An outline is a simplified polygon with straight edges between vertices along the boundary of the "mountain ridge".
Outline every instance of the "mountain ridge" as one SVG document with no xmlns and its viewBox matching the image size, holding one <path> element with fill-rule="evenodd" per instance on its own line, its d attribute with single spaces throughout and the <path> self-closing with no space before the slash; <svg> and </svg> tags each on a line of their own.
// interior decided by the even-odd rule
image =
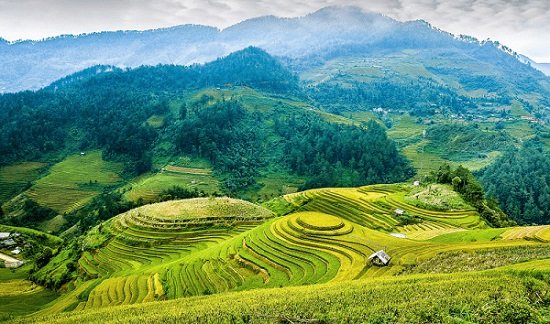
<svg viewBox="0 0 550 324">
<path fill-rule="evenodd" d="M 0 93 L 41 88 L 58 79 L 88 67 L 100 64 L 122 67 L 137 67 L 143 65 L 169 64 L 186 65 L 209 62 L 249 46 L 260 47 L 272 55 L 295 59 L 324 52 L 331 52 L 340 47 L 358 45 L 364 50 L 372 47 L 376 49 L 418 47 L 442 47 L 451 44 L 460 45 L 459 40 L 427 23 L 417 21 L 401 22 L 380 14 L 363 11 L 355 7 L 328 7 L 304 16 L 293 18 L 281 18 L 273 16 L 266 16 L 249 19 L 224 29 L 201 25 L 185 25 L 141 31 L 114 31 L 75 35 L 65 35 L 38 41 L 29 40 L 1 43 L 0 58 L 5 64 L 0 69 Z"/>
</svg>

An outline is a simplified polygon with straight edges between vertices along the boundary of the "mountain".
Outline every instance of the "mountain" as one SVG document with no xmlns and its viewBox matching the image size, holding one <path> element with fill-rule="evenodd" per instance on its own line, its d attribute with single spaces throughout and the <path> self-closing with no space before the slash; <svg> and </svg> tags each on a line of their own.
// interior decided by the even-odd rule
<svg viewBox="0 0 550 324">
<path fill-rule="evenodd" d="M 40 88 L 62 77 L 97 64 L 110 65 L 121 67 L 136 67 L 142 65 L 171 64 L 185 65 L 207 62 L 249 46 L 260 47 L 273 55 L 303 60 L 298 68 L 304 69 L 305 62 L 317 58 L 314 62 L 318 64 L 335 57 L 353 54 L 368 56 L 373 53 L 391 53 L 406 49 L 436 49 L 441 52 L 452 50 L 466 51 L 465 55 L 474 55 L 477 60 L 486 61 L 488 55 L 499 60 L 492 65 L 507 63 L 502 68 L 518 69 L 513 63 L 516 59 L 496 50 L 492 43 L 481 47 L 479 42 L 460 40 L 421 21 L 400 22 L 378 14 L 364 12 L 354 7 L 329 7 L 303 17 L 289 19 L 270 16 L 247 20 L 223 30 L 205 26 L 189 25 L 155 30 L 106 32 L 76 36 L 68 35 L 37 41 L 21 41 L 2 46 L 0 50 L 0 60 L 5 63 L 0 68 L 0 91 L 5 92 Z"/>
<path fill-rule="evenodd" d="M 535 67 L 544 73 L 548 76 L 550 76 L 550 63 L 536 63 Z"/>
<path fill-rule="evenodd" d="M 308 103 L 295 75 L 290 72 L 277 60 L 261 49 L 250 47 L 203 65 L 182 66 L 164 65 L 126 70 L 109 66 L 96 66 L 66 77 L 40 90 L 0 95 L 0 120 L 9 121 L 0 124 L 0 171 L 10 174 L 30 174 L 13 181 L 0 182 L 0 192 L 7 221 L 13 224 L 44 228 L 58 214 L 62 220 L 54 230 L 80 223 L 94 222 L 102 217 L 79 211 L 88 204 L 100 204 L 120 197 L 102 197 L 101 194 L 128 185 L 123 191 L 130 201 L 143 203 L 182 193 L 173 186 L 184 187 L 184 195 L 224 194 L 254 200 L 264 200 L 286 190 L 327 186 L 345 186 L 402 181 L 412 176 L 415 172 L 381 125 L 373 121 L 359 124 L 324 112 Z M 26 165 L 24 161 L 39 161 L 37 165 Z M 146 183 L 135 179 L 139 174 Z"/>
<path fill-rule="evenodd" d="M 520 55 L 520 60 L 523 62 L 544 73 L 545 75 L 550 76 L 550 63 L 538 63 L 528 57 L 524 56 L 525 55 Z"/>
<path fill-rule="evenodd" d="M 18 323 L 122 322 L 302 323 L 549 322 L 550 263 L 550 88 L 549 79 L 500 43 L 450 35 L 422 21 L 404 23 L 351 7 L 331 7 L 294 20 L 269 16 L 248 20 L 222 31 L 203 26 L 186 26 L 146 32 L 116 32 L 11 44 L 0 39 L 0 56 L 20 47 L 20 57 L 11 57 L 40 89 L 0 94 L 0 320 Z M 40 75 L 48 69 L 61 77 L 50 83 Z M 208 61 L 186 65 L 171 64 L 176 59 L 186 63 Z"/>
</svg>

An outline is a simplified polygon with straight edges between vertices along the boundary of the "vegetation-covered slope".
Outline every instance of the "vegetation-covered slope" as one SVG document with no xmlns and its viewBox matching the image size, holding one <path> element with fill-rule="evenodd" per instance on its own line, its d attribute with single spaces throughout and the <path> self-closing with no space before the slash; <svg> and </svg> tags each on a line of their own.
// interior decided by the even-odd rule
<svg viewBox="0 0 550 324">
<path fill-rule="evenodd" d="M 338 282 L 381 277 L 390 278 L 401 273 L 421 272 L 422 264 L 443 264 L 447 254 L 463 251 L 480 252 L 489 251 L 504 261 L 489 268 L 548 257 L 543 251 L 550 240 L 550 227 L 490 229 L 473 208 L 460 201 L 460 196 L 448 193 L 439 200 L 428 201 L 413 196 L 418 190 L 411 185 L 379 185 L 357 188 L 316 189 L 288 195 L 265 204 L 283 216 L 276 217 L 268 210 L 250 203 L 226 198 L 202 198 L 147 205 L 124 213 L 92 229 L 84 238 L 79 250 L 83 250 L 73 266 L 67 266 L 67 256 L 62 252 L 33 276 L 37 281 L 45 283 L 56 274 L 65 272 L 64 278 L 72 288 L 51 307 L 42 311 L 43 315 L 65 311 L 84 310 L 176 298 L 252 289 Z M 371 254 L 382 249 L 393 258 L 388 267 L 377 267 L 368 260 Z M 510 259 L 508 249 L 522 249 L 523 259 Z M 470 266 L 469 270 L 487 269 L 480 263 Z M 455 210 L 450 202 L 468 208 Z M 72 273 L 63 270 L 77 268 Z M 467 280 L 479 280 L 474 276 Z"/>
<path fill-rule="evenodd" d="M 392 323 L 460 322 L 499 323 L 543 323 L 549 320 L 548 297 L 548 272 L 541 269 L 550 266 L 546 260 L 542 263 L 526 263 L 517 268 L 483 273 L 440 275 L 431 275 L 397 278 L 377 279 L 299 287 L 268 289 L 222 294 L 127 306 L 122 306 L 45 316 L 37 316 L 31 319 L 38 323 L 72 323 L 76 321 L 114 323 L 122 319 L 129 323 L 161 323 L 170 322 L 221 323 L 339 322 Z M 529 271 L 532 267 L 539 271 Z"/>
<path fill-rule="evenodd" d="M 544 150 L 542 146 L 534 142 L 519 150 L 507 152 L 493 164 L 480 172 L 480 178 L 487 189 L 487 193 L 501 202 L 502 209 L 511 217 L 520 223 L 529 224 L 550 224 L 550 153 Z"/>
<path fill-rule="evenodd" d="M 55 232 L 67 229 L 79 221 L 74 215 L 88 204 L 98 204 L 91 200 L 103 191 L 112 191 L 122 187 L 124 197 L 138 204 L 160 200 L 164 191 L 176 186 L 191 190 L 194 195 L 225 194 L 257 201 L 269 199 L 284 192 L 286 185 L 294 189 L 327 186 L 349 186 L 402 181 L 412 176 L 413 170 L 380 125 L 374 122 L 359 124 L 324 112 L 295 97 L 299 92 L 295 78 L 274 59 L 261 50 L 250 48 L 203 66 L 183 67 L 163 66 L 125 71 L 103 67 L 82 72 L 59 81 L 40 91 L 6 95 L 0 98 L 1 115 L 14 121 L 0 126 L 3 142 L 0 146 L 6 170 L 22 165 L 17 161 L 34 160 L 55 163 L 38 180 L 23 187 L 14 186 L 5 199 L 14 198 L 4 204 L 5 221 L 32 226 Z M 69 214 L 52 218 L 57 214 Z"/>
</svg>

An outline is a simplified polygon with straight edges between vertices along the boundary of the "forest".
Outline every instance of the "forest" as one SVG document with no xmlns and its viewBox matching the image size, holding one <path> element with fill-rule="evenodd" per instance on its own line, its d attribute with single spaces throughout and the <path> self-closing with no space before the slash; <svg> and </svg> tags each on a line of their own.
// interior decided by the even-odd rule
<svg viewBox="0 0 550 324">
<path fill-rule="evenodd" d="M 128 162 L 128 173 L 138 174 L 148 170 L 151 166 L 150 148 L 159 134 L 144 122 L 152 115 L 167 113 L 166 99 L 176 94 L 213 86 L 244 85 L 267 91 L 293 93 L 297 90 L 296 78 L 268 54 L 256 48 L 249 48 L 202 66 L 197 65 L 186 67 L 169 65 L 128 70 L 102 66 L 91 68 L 60 80 L 37 92 L 26 91 L 14 94 L 0 95 L 0 119 L 10 121 L 0 125 L 0 165 L 23 160 L 37 159 L 66 150 L 75 151 L 91 148 L 102 148 L 106 158 Z"/>
<path fill-rule="evenodd" d="M 408 162 L 398 151 L 381 126 L 373 122 L 363 126 L 337 125 L 325 120 L 313 111 L 291 109 L 281 102 L 267 111 L 246 108 L 238 101 L 224 98 L 213 100 L 207 96 L 197 101 L 187 102 L 191 94 L 205 88 L 249 87 L 270 95 L 285 98 L 296 96 L 305 100 L 298 84 L 297 76 L 291 73 L 274 58 L 258 48 L 248 48 L 211 63 L 186 67 L 167 65 L 126 70 L 105 66 L 94 67 L 60 80 L 40 91 L 0 95 L 0 119 L 11 121 L 0 125 L 0 166 L 29 159 L 49 162 L 65 155 L 101 148 L 103 160 L 124 162 L 124 177 L 128 179 L 153 170 L 153 160 L 160 157 L 156 146 L 170 142 L 174 148 L 170 155 L 184 154 L 204 158 L 212 163 L 224 193 L 233 196 L 255 183 L 261 174 L 274 169 L 305 177 L 306 182 L 302 189 L 333 185 L 345 186 L 402 181 L 415 174 Z M 162 116 L 163 122 L 160 127 L 153 127 L 146 121 L 152 116 Z"/>
<path fill-rule="evenodd" d="M 399 153 L 395 145 L 386 135 L 384 128 L 373 121 L 361 127 L 340 125 L 328 122 L 314 113 L 301 111 L 289 112 L 282 107 L 276 107 L 270 113 L 250 112 L 243 108 L 237 101 L 223 101 L 211 107 L 180 108 L 180 120 L 175 123 L 175 144 L 183 153 L 199 155 L 212 161 L 219 172 L 225 175 L 224 186 L 227 192 L 234 192 L 253 184 L 261 169 L 269 165 L 276 165 L 309 179 L 302 189 L 327 186 L 353 186 L 377 183 L 388 183 L 402 181 L 414 175 L 414 171 L 407 160 Z"/>
<path fill-rule="evenodd" d="M 480 173 L 480 179 L 486 189 L 488 195 L 498 200 L 503 210 L 512 218 L 521 224 L 550 224 L 550 152 L 544 150 L 540 143 L 528 141 L 522 149 L 509 151 Z"/>
<path fill-rule="evenodd" d="M 330 81 L 311 87 L 301 87 L 296 76 L 285 68 L 278 60 L 260 49 L 251 47 L 204 65 L 181 66 L 165 65 L 132 69 L 121 69 L 108 66 L 96 66 L 62 79 L 41 90 L 0 95 L 0 119 L 9 121 L 0 125 L 0 165 L 32 160 L 51 162 L 81 151 L 100 149 L 105 160 L 125 163 L 123 178 L 128 179 L 153 170 L 153 160 L 159 158 L 158 145 L 170 143 L 175 150 L 167 154 L 199 156 L 211 162 L 224 194 L 236 196 L 257 183 L 258 178 L 269 172 L 281 172 L 302 177 L 305 181 L 299 189 L 333 186 L 357 186 L 375 183 L 401 182 L 412 177 L 415 171 L 387 136 L 384 127 L 374 122 L 346 125 L 326 120 L 317 111 L 327 110 L 338 113 L 349 110 L 365 110 L 381 106 L 399 106 L 413 115 L 432 115 L 436 108 L 461 113 L 477 105 L 472 100 L 427 79 L 410 82 L 391 80 L 367 83 L 348 80 L 349 86 Z M 496 200 L 504 210 L 520 223 L 548 222 L 548 179 L 545 167 L 535 168 L 531 159 L 547 160 L 549 154 L 535 150 L 529 154 L 509 153 L 482 174 L 482 182 L 488 194 Z M 490 151 L 510 148 L 513 139 L 502 129 L 482 129 L 475 125 L 441 124 L 428 127 L 425 134 L 430 143 L 425 147 L 426 152 L 445 148 L 445 158 L 457 161 L 466 158 L 482 158 Z M 205 88 L 229 88 L 248 87 L 277 98 L 293 98 L 311 104 L 311 111 L 286 107 L 282 100 L 267 111 L 247 106 L 237 100 L 205 98 L 189 102 L 189 95 Z M 19 219 L 19 224 L 51 217 L 51 210 L 41 209 L 29 202 L 24 209 L 34 217 Z M 152 116 L 162 116 L 164 123 L 155 128 L 146 121 Z M 511 186 L 521 189 L 513 191 L 503 189 Z"/>
</svg>

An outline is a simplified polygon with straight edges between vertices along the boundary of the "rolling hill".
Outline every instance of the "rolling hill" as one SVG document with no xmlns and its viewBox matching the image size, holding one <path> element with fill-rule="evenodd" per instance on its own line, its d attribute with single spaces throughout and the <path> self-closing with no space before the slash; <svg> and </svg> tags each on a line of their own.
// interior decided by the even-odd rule
<svg viewBox="0 0 550 324">
<path fill-rule="evenodd" d="M 413 166 L 418 178 L 426 177 L 446 163 L 479 171 L 491 165 L 508 151 L 518 149 L 530 141 L 537 141 L 548 147 L 548 121 L 550 85 L 547 77 L 520 61 L 513 51 L 495 42 L 481 42 L 466 36 L 455 37 L 421 21 L 401 22 L 351 7 L 329 7 L 301 18 L 287 19 L 263 17 L 246 21 L 221 31 L 199 26 L 186 26 L 158 31 L 101 33 L 79 37 L 63 37 L 32 43 L 2 44 L 4 51 L 20 49 L 14 60 L 23 59 L 25 51 L 38 51 L 47 57 L 58 57 L 60 51 L 83 47 L 79 55 L 94 56 L 107 42 L 111 44 L 97 61 L 86 59 L 86 65 L 92 62 L 122 66 L 153 65 L 159 52 L 185 53 L 184 48 L 194 48 L 196 57 L 207 47 L 217 53 L 205 56 L 205 62 L 233 51 L 238 51 L 205 64 L 188 66 L 162 65 L 125 69 L 109 65 L 97 65 L 64 77 L 35 92 L 23 92 L 0 95 L 0 120 L 7 121 L 0 126 L 0 162 L 2 170 L 23 167 L 23 163 L 46 165 L 34 176 L 23 179 L 0 180 L 1 199 L 7 214 L 18 215 L 28 198 L 45 208 L 41 214 L 75 212 L 104 190 L 122 189 L 126 198 L 133 201 L 153 202 L 174 185 L 205 195 L 222 193 L 254 201 L 265 201 L 278 195 L 312 187 L 351 186 L 402 181 L 413 176 Z M 98 180 L 114 175 L 100 170 L 92 175 L 99 182 L 54 183 L 75 194 L 53 204 L 40 185 L 49 182 L 73 154 L 101 150 L 101 163 L 124 163 L 116 168 L 117 181 Z M 179 163 L 186 159 L 200 161 L 198 169 L 208 169 L 208 174 L 173 172 L 168 168 L 198 168 L 192 163 Z M 65 230 L 63 218 L 57 217 L 55 223 L 41 222 L 40 228 L 55 231 Z M 115 59 L 121 49 L 139 54 L 127 56 L 128 62 L 104 60 L 104 53 Z M 231 123 L 223 124 L 226 108 L 234 115 Z M 378 124 L 384 127 L 389 139 L 381 133 L 374 137 Z M 189 62 L 162 59 L 158 62 L 185 64 Z M 371 145 L 368 138 L 375 138 L 384 145 Z M 195 42 L 206 42 L 207 46 L 187 47 Z M 81 170 L 69 169 L 65 171 L 77 176 Z M 4 182 L 13 188 L 2 189 Z M 364 140 L 349 140 L 359 136 Z"/>
<path fill-rule="evenodd" d="M 381 106 L 395 109 L 391 94 L 399 91 L 397 103 L 409 109 L 429 110 L 431 104 L 450 106 L 455 112 L 464 106 L 487 107 L 507 105 L 516 98 L 521 99 L 524 110 L 543 119 L 548 118 L 550 81 L 543 73 L 524 63 L 519 55 L 497 42 L 479 41 L 471 37 L 450 35 L 423 21 L 398 22 L 390 18 L 353 7 L 328 7 L 303 17 L 288 19 L 269 16 L 247 20 L 223 30 L 202 26 L 189 25 L 157 30 L 108 32 L 77 36 L 63 36 L 46 40 L 5 43 L 0 46 L 0 59 L 5 62 L 0 73 L 0 91 L 7 92 L 41 88 L 63 77 L 98 64 L 122 67 L 137 67 L 142 65 L 173 64 L 185 65 L 208 62 L 251 46 L 259 47 L 285 61 L 291 70 L 316 87 L 323 83 L 322 91 L 327 93 L 327 87 L 341 91 L 353 83 L 352 88 L 361 93 L 365 91 L 362 82 L 382 88 L 362 96 L 370 97 L 368 102 L 358 101 L 360 105 L 375 108 Z M 448 93 L 448 98 L 416 101 L 412 95 L 420 87 Z M 350 96 L 330 94 L 333 100 L 327 102 L 326 97 L 319 102 L 333 105 L 342 104 L 342 99 Z M 347 109 L 358 110 L 347 102 Z M 385 97 L 384 102 L 377 101 L 376 97 Z M 415 107 L 424 104 L 428 107 Z"/>
<path fill-rule="evenodd" d="M 550 79 L 510 49 L 495 42 L 448 34 L 423 21 L 401 22 L 352 7 L 329 7 L 300 18 L 258 17 L 221 30 L 202 26 L 181 26 L 162 30 L 114 32 L 9 43 L 0 39 L 0 123 L 0 223 L 0 246 L 0 259 L 23 262 L 17 270 L 0 260 L 0 322 L 84 322 L 327 323 L 331 322 L 420 323 L 543 323 L 550 322 L 550 153 Z"/>
<path fill-rule="evenodd" d="M 340 297 L 345 304 L 356 305 L 351 296 L 362 296 L 364 290 L 371 292 L 366 298 L 375 304 L 361 306 L 365 313 L 349 312 L 350 319 L 367 318 L 400 298 L 387 293 L 390 285 L 393 291 L 409 291 L 414 285 L 418 291 L 406 294 L 418 296 L 419 308 L 435 310 L 433 316 L 456 316 L 460 318 L 483 318 L 476 303 L 488 299 L 493 289 L 505 289 L 507 296 L 524 296 L 524 281 L 531 276 L 529 269 L 544 269 L 549 254 L 550 226 L 490 229 L 476 212 L 451 194 L 427 207 L 417 207 L 414 185 L 397 185 L 378 185 L 356 188 L 336 188 L 318 189 L 286 195 L 264 205 L 286 215 L 278 216 L 266 208 L 243 201 L 226 198 L 204 198 L 157 203 L 130 210 L 92 229 L 83 239 L 79 257 L 68 260 L 63 252 L 33 276 L 39 280 L 58 280 L 68 268 L 76 268 L 65 294 L 33 316 L 33 320 L 63 321 L 117 311 L 115 307 L 152 302 L 166 308 L 167 313 L 151 312 L 143 316 L 157 322 L 166 315 L 181 319 L 211 312 L 198 306 L 201 301 L 210 301 L 221 310 L 210 318 L 227 322 L 231 316 L 257 318 L 263 316 L 297 318 L 342 318 L 343 314 L 329 313 L 322 315 L 301 303 L 317 299 L 311 295 L 330 297 L 326 289 L 343 294 L 343 287 L 353 287 Z M 271 296 L 273 305 L 281 305 L 281 294 L 287 294 L 305 314 L 299 316 L 296 311 L 272 310 L 260 296 Z M 541 316 L 545 306 L 524 301 L 511 304 L 511 316 L 519 316 L 516 308 L 529 309 L 531 316 Z M 392 257 L 389 266 L 375 266 L 369 259 L 373 253 L 383 249 Z M 190 307 L 176 313 L 169 308 L 174 304 L 162 300 L 212 294 L 216 296 L 182 299 Z M 236 300 L 256 298 L 256 305 L 226 307 L 223 298 Z M 450 304 L 443 308 L 441 300 L 430 307 L 425 305 L 438 299 L 433 295 L 435 287 L 448 296 L 445 300 Z M 396 320 L 421 316 L 418 309 L 389 315 Z M 148 309 L 152 304 L 119 308 L 131 320 L 133 312 Z M 477 297 L 463 305 L 468 313 L 454 314 L 448 307 L 457 307 L 468 295 Z M 482 294 L 473 294 L 463 287 L 474 284 L 484 286 Z M 441 207 L 452 201 L 464 206 L 459 209 Z M 451 298 L 447 294 L 458 289 L 465 292 Z M 518 283 L 514 291 L 507 288 L 511 282 Z"/>
<path fill-rule="evenodd" d="M 327 113 L 307 102 L 295 76 L 267 53 L 257 48 L 248 48 L 205 65 L 188 67 L 170 66 L 144 67 L 132 70 L 123 70 L 105 66 L 98 66 L 62 79 L 39 91 L 0 96 L 0 117 L 13 120 L 1 126 L 0 159 L 6 170 L 17 167 L 24 161 L 40 161 L 49 164 L 39 178 L 25 187 L 16 187 L 4 197 L 3 206 L 7 221 L 20 225 L 32 226 L 59 233 L 76 224 L 79 218 L 71 217 L 106 192 L 118 192 L 133 203 L 142 204 L 159 200 L 165 191 L 177 186 L 193 191 L 196 196 L 225 194 L 256 201 L 269 199 L 284 193 L 319 186 L 347 186 L 402 181 L 412 176 L 414 171 L 381 126 L 373 121 L 361 123 Z M 41 213 L 30 213 L 29 203 L 42 207 Z"/>
</svg>

